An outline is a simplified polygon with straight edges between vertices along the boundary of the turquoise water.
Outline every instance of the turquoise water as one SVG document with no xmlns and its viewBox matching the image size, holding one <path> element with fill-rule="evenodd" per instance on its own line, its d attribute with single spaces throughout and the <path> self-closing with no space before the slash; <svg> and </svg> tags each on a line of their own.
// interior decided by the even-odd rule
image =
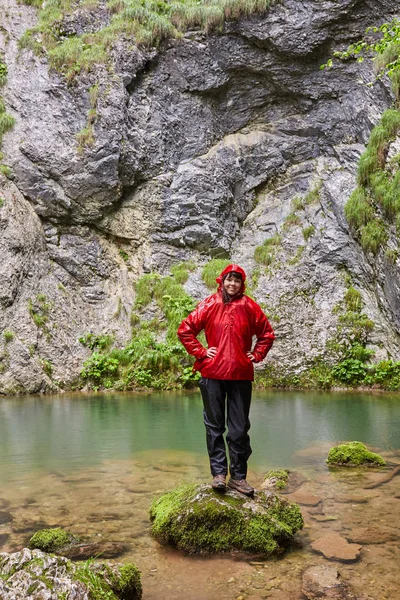
<svg viewBox="0 0 400 600">
<path fill-rule="evenodd" d="M 189 452 L 195 457 L 205 455 L 205 436 L 202 418 L 202 405 L 198 392 L 182 393 L 125 394 L 67 395 L 51 397 L 0 398 L 0 481 L 35 471 L 59 471 L 65 473 L 109 460 L 131 459 L 143 451 L 160 450 L 177 450 Z M 400 395 L 366 395 L 346 393 L 254 392 L 251 412 L 251 441 L 253 452 L 250 462 L 253 469 L 275 466 L 294 467 L 301 460 L 296 453 L 310 446 L 323 442 L 334 443 L 346 440 L 357 440 L 381 449 L 400 449 Z M 312 455 L 307 459 L 312 462 Z"/>
<path fill-rule="evenodd" d="M 84 540 L 123 544 L 124 550 L 115 560 L 136 563 L 141 572 L 145 600 L 235 600 L 239 597 L 253 599 L 293 600 L 302 597 L 302 573 L 310 566 L 325 564 L 337 566 L 344 581 L 352 586 L 355 598 L 367 595 L 377 600 L 399 600 L 400 571 L 392 566 L 400 563 L 400 545 L 399 476 L 389 477 L 383 485 L 379 483 L 400 461 L 400 395 L 374 395 L 348 393 L 254 392 L 251 414 L 251 443 L 254 450 L 249 462 L 249 480 L 258 490 L 262 489 L 265 474 L 270 467 L 294 468 L 299 487 L 285 497 L 300 504 L 306 525 L 289 552 L 279 559 L 253 562 L 251 558 L 232 556 L 192 557 L 160 545 L 150 535 L 149 507 L 154 498 L 187 482 L 203 483 L 210 480 L 200 397 L 198 391 L 188 393 L 65 395 L 49 397 L 0 398 L 0 552 L 13 552 L 25 547 L 34 531 L 47 527 L 62 527 Z M 382 453 L 390 464 L 382 469 L 329 469 L 325 462 L 330 445 L 347 440 L 359 440 Z M 328 534 L 337 534 L 362 546 L 360 556 L 355 563 L 331 562 L 312 549 L 312 543 Z"/>
</svg>

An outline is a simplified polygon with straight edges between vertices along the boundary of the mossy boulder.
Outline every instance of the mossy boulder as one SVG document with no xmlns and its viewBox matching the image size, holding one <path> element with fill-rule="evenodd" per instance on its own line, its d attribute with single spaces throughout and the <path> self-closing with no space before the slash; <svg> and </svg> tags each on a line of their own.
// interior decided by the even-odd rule
<svg viewBox="0 0 400 600">
<path fill-rule="evenodd" d="M 0 553 L 0 600 L 24 600 L 28 598 L 49 598 L 63 600 L 70 598 L 77 600 L 85 600 L 89 598 L 99 600 L 140 600 L 142 596 L 142 590 L 140 572 L 134 564 L 117 565 L 92 561 L 76 564 L 64 557 L 51 555 L 36 549 L 32 550 L 26 548 L 16 553 Z"/>
<path fill-rule="evenodd" d="M 160 543 L 166 543 L 189 553 L 220 553 L 236 550 L 259 554 L 265 556 L 281 552 L 294 535 L 303 525 L 303 519 L 299 507 L 295 504 L 282 499 L 268 491 L 257 492 L 252 500 L 237 492 L 229 490 L 223 495 L 215 491 L 208 485 L 192 485 L 184 486 L 168 493 L 155 500 L 150 508 L 150 516 L 153 521 L 151 533 Z"/>
<path fill-rule="evenodd" d="M 78 540 L 74 535 L 60 528 L 52 528 L 50 529 L 43 529 L 36 532 L 30 539 L 28 544 L 29 548 L 42 550 L 44 552 L 53 552 L 77 542 Z"/>
<path fill-rule="evenodd" d="M 386 463 L 384 459 L 378 454 L 369 451 L 365 445 L 360 442 L 355 441 L 336 446 L 330 449 L 326 462 L 330 465 L 337 466 L 384 466 Z"/>
<path fill-rule="evenodd" d="M 289 476 L 289 471 L 285 469 L 275 469 L 268 471 L 264 479 L 265 487 L 271 487 L 276 489 L 280 491 L 286 488 L 288 482 Z"/>
</svg>

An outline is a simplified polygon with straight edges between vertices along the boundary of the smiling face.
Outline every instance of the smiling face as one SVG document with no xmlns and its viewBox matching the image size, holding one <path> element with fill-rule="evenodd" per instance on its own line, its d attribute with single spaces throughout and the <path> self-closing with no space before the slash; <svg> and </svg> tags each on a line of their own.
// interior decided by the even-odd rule
<svg viewBox="0 0 400 600">
<path fill-rule="evenodd" d="M 242 279 L 239 277 L 233 274 L 229 274 L 224 280 L 223 282 L 223 286 L 225 290 L 229 296 L 234 296 L 240 292 L 242 285 Z"/>
</svg>

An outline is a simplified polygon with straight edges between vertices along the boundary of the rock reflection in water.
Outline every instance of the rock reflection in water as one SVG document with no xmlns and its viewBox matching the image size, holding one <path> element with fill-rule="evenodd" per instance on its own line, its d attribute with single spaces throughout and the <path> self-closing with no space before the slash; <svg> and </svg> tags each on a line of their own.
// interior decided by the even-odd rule
<svg viewBox="0 0 400 600">
<path fill-rule="evenodd" d="M 119 542 L 126 551 L 118 560 L 135 562 L 141 570 L 145 600 L 229 600 L 242 596 L 247 600 L 301 600 L 302 574 L 309 566 L 334 564 L 356 597 L 377 600 L 399 599 L 400 590 L 400 570 L 394 566 L 400 564 L 399 536 L 400 526 L 399 495 L 399 477 L 395 477 L 377 488 L 365 489 L 369 484 L 382 478 L 390 469 L 329 470 L 324 464 L 326 444 L 306 449 L 298 455 L 299 487 L 286 496 L 300 503 L 306 525 L 291 550 L 281 557 L 264 561 L 256 557 L 233 555 L 213 557 L 189 557 L 158 544 L 149 537 L 149 505 L 154 497 L 184 482 L 209 480 L 207 460 L 183 451 L 145 451 L 131 460 L 109 460 L 94 468 L 82 470 L 73 474 L 57 472 L 33 476 L 20 477 L 1 491 L 0 504 L 11 518 L 3 519 L 0 528 L 0 551 L 14 551 L 24 546 L 34 531 L 43 527 L 61 526 L 92 541 Z M 333 560 L 329 561 L 321 553 L 311 550 L 326 536 L 360 547 L 359 557 L 340 556 L 341 547 L 331 547 Z M 262 483 L 263 473 L 250 471 L 249 477 L 259 490 Z M 400 462 L 398 455 L 383 452 L 385 459 L 392 463 Z M 319 467 L 310 467 L 310 455 Z"/>
</svg>

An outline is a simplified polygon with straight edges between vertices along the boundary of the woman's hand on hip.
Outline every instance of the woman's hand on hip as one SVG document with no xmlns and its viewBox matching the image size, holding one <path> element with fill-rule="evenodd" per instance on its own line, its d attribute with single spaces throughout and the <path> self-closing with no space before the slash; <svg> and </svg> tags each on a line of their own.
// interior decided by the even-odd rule
<svg viewBox="0 0 400 600">
<path fill-rule="evenodd" d="M 255 362 L 255 358 L 253 354 L 250 352 L 248 352 L 246 353 L 248 358 L 253 362 Z"/>
<path fill-rule="evenodd" d="M 210 358 L 214 358 L 216 356 L 217 352 L 217 347 L 212 347 L 207 349 L 207 357 Z"/>
</svg>

